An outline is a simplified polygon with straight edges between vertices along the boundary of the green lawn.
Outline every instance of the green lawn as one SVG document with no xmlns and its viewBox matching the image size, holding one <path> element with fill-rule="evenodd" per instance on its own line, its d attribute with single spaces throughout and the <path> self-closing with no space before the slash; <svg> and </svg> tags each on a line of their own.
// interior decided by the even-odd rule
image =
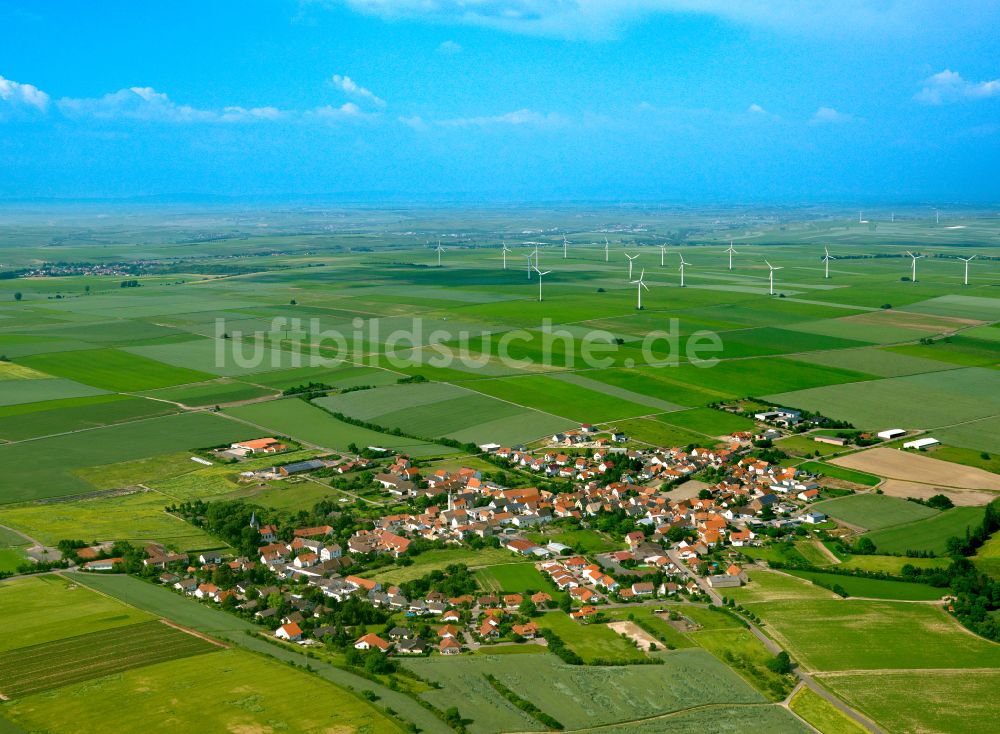
<svg viewBox="0 0 1000 734">
<path fill-rule="evenodd" d="M 551 591 L 553 588 L 549 580 L 534 567 L 534 562 L 513 562 L 508 554 L 507 564 L 499 565 L 492 565 L 479 569 L 475 574 L 478 582 L 486 591 L 512 593 L 522 593 L 530 590 L 535 591 Z"/>
<path fill-rule="evenodd" d="M 510 552 L 502 549 L 486 548 L 475 550 L 468 548 L 450 548 L 429 550 L 414 557 L 411 566 L 388 566 L 379 569 L 367 576 L 386 584 L 398 584 L 421 577 L 433 570 L 443 569 L 450 564 L 464 564 L 470 567 L 487 566 L 494 564 L 509 564 L 513 559 Z"/>
<path fill-rule="evenodd" d="M 757 568 L 753 568 L 748 571 L 750 582 L 742 587 L 726 589 L 724 594 L 742 604 L 769 601 L 813 599 L 833 599 L 837 597 L 831 592 L 784 573 Z"/>
<path fill-rule="evenodd" d="M 727 630 L 707 630 L 691 633 L 689 635 L 698 645 L 711 652 L 728 665 L 733 668 L 755 688 L 773 701 L 783 700 L 790 692 L 794 686 L 793 676 L 777 674 L 768 669 L 766 664 L 773 657 L 760 640 L 747 629 L 729 629 Z"/>
</svg>

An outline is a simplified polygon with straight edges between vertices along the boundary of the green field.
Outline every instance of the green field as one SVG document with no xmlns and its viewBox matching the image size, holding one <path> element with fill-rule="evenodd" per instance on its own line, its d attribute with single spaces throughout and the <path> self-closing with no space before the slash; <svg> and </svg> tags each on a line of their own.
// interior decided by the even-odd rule
<svg viewBox="0 0 1000 734">
<path fill-rule="evenodd" d="M 996 727 L 996 708 L 995 693 L 1000 685 L 1000 670 L 956 670 L 955 671 L 881 672 L 877 675 L 842 675 L 820 678 L 823 684 L 848 703 L 864 713 L 890 731 L 937 732 L 952 734 L 993 731 Z"/>
<path fill-rule="evenodd" d="M 538 730 L 540 726 L 498 695 L 482 677 L 488 673 L 562 723 L 570 730 L 638 719 L 707 704 L 755 703 L 764 700 L 724 666 L 701 650 L 692 649 L 663 654 L 663 665 L 606 667 L 569 666 L 551 655 L 512 655 L 467 657 L 455 660 L 437 658 L 409 661 L 405 665 L 423 677 L 441 683 L 443 687 L 421 695 L 442 709 L 453 705 L 473 720 L 472 732 L 487 734 L 506 731 Z"/>
<path fill-rule="evenodd" d="M 781 701 L 789 694 L 794 686 L 792 676 L 776 674 L 767 668 L 767 662 L 773 657 L 761 641 L 746 629 L 728 629 L 726 630 L 708 630 L 691 633 L 690 636 L 698 645 L 712 653 L 726 664 L 732 667 L 756 689 L 773 701 Z"/>
<path fill-rule="evenodd" d="M 938 514 L 916 521 L 898 525 L 868 533 L 866 536 L 875 543 L 877 550 L 883 553 L 905 553 L 910 550 L 942 554 L 946 553 L 946 542 L 951 537 L 964 537 L 967 529 L 971 531 L 981 523 L 984 512 L 983 507 L 954 507 Z"/>
<path fill-rule="evenodd" d="M 726 589 L 726 595 L 743 604 L 755 602 L 808 599 L 835 599 L 835 595 L 831 592 L 787 574 L 776 571 L 755 568 L 749 571 L 750 582 L 742 587 Z"/>
<path fill-rule="evenodd" d="M 65 432 L 82 430 L 174 413 L 177 409 L 169 404 L 155 401 L 116 395 L 103 395 L 89 398 L 50 401 L 28 404 L 29 406 L 47 409 L 20 412 L 9 414 L 0 413 L 0 437 L 9 441 L 17 441 Z M 85 404 L 66 404 L 84 400 Z"/>
<path fill-rule="evenodd" d="M 973 559 L 977 567 L 996 578 L 1000 576 L 1000 533 L 995 533 L 984 545 L 979 548 L 976 555 Z"/>
<path fill-rule="evenodd" d="M 421 577 L 433 570 L 439 570 L 453 564 L 464 564 L 470 567 L 490 566 L 496 564 L 511 564 L 512 558 L 509 551 L 487 547 L 479 550 L 470 550 L 465 548 L 445 549 L 435 549 L 424 552 L 414 557 L 412 565 L 397 567 L 389 566 L 378 569 L 367 576 L 386 584 L 398 584 Z M 542 585 L 535 588 L 542 589 Z"/>
<path fill-rule="evenodd" d="M 120 628 L 152 619 L 148 614 L 94 592 L 57 576 L 48 575 L 0 581 L 0 616 L 10 628 L 17 630 L 17 634 L 0 635 L 0 652 L 3 652 L 114 628 Z"/>
<path fill-rule="evenodd" d="M 789 703 L 790 708 L 799 716 L 804 719 L 823 734 L 865 734 L 868 730 L 847 716 L 825 699 L 807 687 L 802 687 Z"/>
<path fill-rule="evenodd" d="M 578 623 L 561 611 L 553 611 L 540 616 L 536 621 L 541 628 L 553 630 L 563 641 L 587 663 L 597 660 L 606 660 L 620 662 L 640 661 L 646 659 L 646 655 L 635 647 L 631 641 L 625 640 L 607 626 L 598 624 L 584 625 Z"/>
<path fill-rule="evenodd" d="M 533 562 L 514 562 L 508 557 L 507 562 L 501 565 L 493 565 L 479 569 L 476 573 L 476 578 L 482 588 L 491 592 L 522 593 L 528 591 L 553 590 L 551 582 L 536 569 Z"/>
<path fill-rule="evenodd" d="M 870 474 L 818 461 L 810 461 L 798 465 L 799 469 L 810 473 L 846 481 L 865 486 L 875 486 L 879 484 L 880 478 Z M 811 443 L 822 450 L 822 445 L 812 441 Z M 826 448 L 839 449 L 839 447 L 829 446 Z M 780 441 L 779 446 L 785 443 Z"/>
<path fill-rule="evenodd" d="M 751 609 L 765 620 L 768 629 L 794 658 L 802 662 L 808 669 L 825 671 L 882 669 L 888 667 L 903 669 L 956 669 L 1000 666 L 1000 645 L 972 635 L 937 607 L 926 604 L 840 599 L 836 600 L 773 601 L 750 605 Z M 920 645 L 911 644 L 914 639 L 920 639 Z"/>
<path fill-rule="evenodd" d="M 948 593 L 948 588 L 935 588 L 924 584 L 858 577 L 807 571 L 790 570 L 792 575 L 829 587 L 837 585 L 844 589 L 850 596 L 894 600 L 936 600 Z"/>
<path fill-rule="evenodd" d="M 156 621 L 150 621 L 81 635 L 0 653 L 0 693 L 9 698 L 19 698 L 135 668 L 180 658 L 217 651 L 221 648 L 205 640 Z"/>
<path fill-rule="evenodd" d="M 871 494 L 856 494 L 815 503 L 813 507 L 829 516 L 847 523 L 870 530 L 877 530 L 934 517 L 940 513 L 936 510 L 917 503 L 885 495 Z"/>
<path fill-rule="evenodd" d="M 945 568 L 950 564 L 950 560 L 946 558 L 910 558 L 903 556 L 853 555 L 842 561 L 842 565 L 846 568 L 855 568 L 868 571 L 880 571 L 895 575 L 899 575 L 903 566 L 908 564 L 918 568 Z"/>
<path fill-rule="evenodd" d="M 196 731 L 262 732 L 291 731 L 313 734 L 369 732 L 402 732 L 400 727 L 363 700 L 316 677 L 240 650 L 227 651 L 170 661 L 72 685 L 54 692 L 31 696 L 4 707 L 5 715 L 17 724 L 31 730 L 42 730 L 56 734 L 94 730 L 161 732 Z M 183 695 L 184 705 L 178 706 L 178 695 Z"/>
<path fill-rule="evenodd" d="M 56 378 L 52 379 L 16 380 L 0 381 L 0 406 L 12 406 L 36 403 L 42 401 L 60 400 L 100 395 L 105 394 L 104 390 L 67 379 Z"/>
<path fill-rule="evenodd" d="M 360 446 L 375 446 L 392 449 L 414 457 L 440 456 L 455 453 L 454 449 L 421 441 L 380 433 L 341 422 L 322 410 L 295 398 L 280 400 L 229 408 L 225 412 L 235 417 L 264 427 L 273 432 L 283 435 L 288 435 L 300 441 L 330 448 L 346 451 L 349 444 L 354 443 Z"/>
<path fill-rule="evenodd" d="M 90 492 L 96 488 L 73 473 L 79 469 L 142 458 L 199 447 L 205 447 L 261 435 L 262 431 L 206 413 L 172 415 L 14 444 L 0 445 L 0 460 L 8 467 L 7 474 L 14 488 L 5 493 L 1 501 L 6 503 Z"/>
<path fill-rule="evenodd" d="M 211 379 L 212 375 L 183 367 L 173 366 L 116 349 L 102 349 L 59 352 L 24 358 L 20 362 L 34 369 L 50 374 L 84 383 L 98 388 L 115 391 L 139 391 Z"/>
<path fill-rule="evenodd" d="M 209 406 L 250 400 L 266 396 L 278 395 L 277 391 L 239 381 L 229 380 L 216 380 L 216 381 L 150 391 L 145 394 L 152 398 L 180 403 L 187 406 Z"/>
<path fill-rule="evenodd" d="M 528 533 L 527 537 L 537 543 L 555 542 L 567 545 L 585 554 L 601 553 L 621 549 L 622 543 L 616 541 L 607 535 L 594 530 L 582 529 L 560 531 L 556 528 L 552 528 L 557 532 L 535 533 Z"/>
</svg>

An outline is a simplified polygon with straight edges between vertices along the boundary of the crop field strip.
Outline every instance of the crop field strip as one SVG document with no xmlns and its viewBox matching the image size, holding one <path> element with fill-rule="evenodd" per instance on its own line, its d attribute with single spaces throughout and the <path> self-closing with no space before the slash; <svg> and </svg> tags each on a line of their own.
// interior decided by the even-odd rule
<svg viewBox="0 0 1000 734">
<path fill-rule="evenodd" d="M 129 669 L 218 650 L 219 646 L 199 637 L 158 621 L 152 621 L 87 634 L 0 653 L 0 693 L 8 698 L 22 697 Z"/>
</svg>

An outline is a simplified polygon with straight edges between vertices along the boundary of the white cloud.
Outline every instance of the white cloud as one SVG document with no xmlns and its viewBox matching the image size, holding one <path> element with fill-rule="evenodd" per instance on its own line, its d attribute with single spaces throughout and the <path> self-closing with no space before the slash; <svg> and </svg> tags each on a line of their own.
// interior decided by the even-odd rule
<svg viewBox="0 0 1000 734">
<path fill-rule="evenodd" d="M 463 51 L 462 46 L 457 42 L 450 40 L 446 40 L 436 48 L 439 53 L 452 55 L 460 53 Z"/>
<path fill-rule="evenodd" d="M 928 104 L 938 105 L 951 102 L 982 99 L 993 97 L 1000 97 L 1000 79 L 979 82 L 975 82 L 964 79 L 960 73 L 946 69 L 929 77 L 922 82 L 922 88 L 915 96 L 915 100 Z"/>
<path fill-rule="evenodd" d="M 339 89 L 349 95 L 366 100 L 379 107 L 386 107 L 386 102 L 369 90 L 359 85 L 348 76 L 344 75 L 334 74 L 330 81 Z"/>
<path fill-rule="evenodd" d="M 30 108 L 40 111 L 45 111 L 49 103 L 49 95 L 33 85 L 20 83 L 0 76 L 0 103 L 6 106 L 17 108 Z"/>
<path fill-rule="evenodd" d="M 815 124 L 839 124 L 853 121 L 854 117 L 850 114 L 842 113 L 831 107 L 820 107 L 812 117 L 811 122 Z"/>
<path fill-rule="evenodd" d="M 544 126 L 562 124 L 562 118 L 554 113 L 544 114 L 528 109 L 521 109 L 499 115 L 448 119 L 437 121 L 439 125 L 451 127 L 483 127 L 500 125 L 521 126 Z"/>
<path fill-rule="evenodd" d="M 758 114 L 763 115 L 768 113 L 761 105 L 754 103 L 747 108 L 747 113 Z"/>
<path fill-rule="evenodd" d="M 371 119 L 377 115 L 365 112 L 356 104 L 352 102 L 348 102 L 338 107 L 327 105 L 315 108 L 304 113 L 303 117 L 307 119 L 337 120 L 362 119 Z"/>
<path fill-rule="evenodd" d="M 180 105 L 172 101 L 167 94 L 157 91 L 151 87 L 131 87 L 96 98 L 61 98 L 57 103 L 59 110 L 65 115 L 72 118 L 90 118 L 103 120 L 126 119 L 163 122 L 203 122 L 212 121 L 218 118 L 218 114 L 212 111 L 199 109 L 188 105 Z"/>
<path fill-rule="evenodd" d="M 421 116 L 417 115 L 418 116 L 406 117 L 399 117 L 397 121 L 415 130 L 421 131 L 427 129 L 428 125 Z"/>
</svg>

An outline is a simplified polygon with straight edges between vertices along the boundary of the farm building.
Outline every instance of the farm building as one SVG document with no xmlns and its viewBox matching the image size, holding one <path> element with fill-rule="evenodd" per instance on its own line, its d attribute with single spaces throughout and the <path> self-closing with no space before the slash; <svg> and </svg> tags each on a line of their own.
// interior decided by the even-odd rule
<svg viewBox="0 0 1000 734">
<path fill-rule="evenodd" d="M 838 446 L 846 446 L 848 443 L 848 439 L 842 437 L 821 435 L 816 435 L 813 437 L 813 441 Z"/>
<path fill-rule="evenodd" d="M 903 443 L 903 449 L 922 449 L 939 444 L 941 442 L 937 439 L 932 437 L 926 437 Z"/>
<path fill-rule="evenodd" d="M 892 440 L 906 435 L 906 431 L 903 429 L 894 428 L 884 430 L 877 433 L 877 437 L 886 440 Z"/>
</svg>

